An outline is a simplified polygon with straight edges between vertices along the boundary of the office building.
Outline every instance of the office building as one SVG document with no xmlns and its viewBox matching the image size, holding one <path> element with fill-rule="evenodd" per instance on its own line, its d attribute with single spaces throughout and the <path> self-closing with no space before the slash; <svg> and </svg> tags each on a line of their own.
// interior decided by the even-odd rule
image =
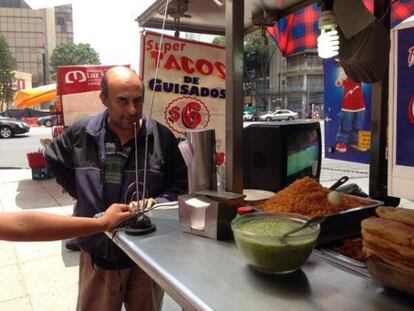
<svg viewBox="0 0 414 311">
<path fill-rule="evenodd" d="M 49 59 L 54 49 L 58 44 L 66 42 L 73 42 L 73 32 L 72 9 L 71 5 L 67 5 L 33 10 L 24 0 L 0 0 L 0 31 L 5 37 L 11 52 L 16 61 L 16 70 L 32 74 L 32 83 L 33 87 L 50 83 L 50 78 Z"/>
</svg>

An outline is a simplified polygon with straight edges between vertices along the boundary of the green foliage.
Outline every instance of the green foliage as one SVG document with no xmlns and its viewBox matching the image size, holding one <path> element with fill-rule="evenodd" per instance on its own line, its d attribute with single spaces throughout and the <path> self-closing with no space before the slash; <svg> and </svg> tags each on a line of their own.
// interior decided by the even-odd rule
<svg viewBox="0 0 414 311">
<path fill-rule="evenodd" d="M 15 69 L 15 61 L 10 51 L 7 43 L 3 35 L 0 32 L 0 111 L 8 109 L 8 105 L 13 99 L 14 94 L 13 87 L 13 83 L 15 79 L 13 70 Z"/>
<path fill-rule="evenodd" d="M 257 87 L 259 80 L 264 85 L 266 78 L 269 74 L 270 62 L 277 47 L 272 40 L 265 39 L 262 34 L 262 30 L 258 30 L 248 34 L 244 38 L 244 51 L 243 55 L 244 61 L 244 65 L 243 78 L 245 90 L 250 90 L 250 93 L 256 95 L 265 105 L 266 97 L 263 93 L 264 92 L 263 85 L 261 88 Z M 224 46 L 225 37 L 214 37 L 212 44 L 215 44 Z M 264 43 L 268 40 L 268 44 Z"/>
<path fill-rule="evenodd" d="M 212 42 L 212 44 L 223 46 L 225 45 L 225 40 L 224 36 L 217 36 L 216 38 L 215 36 Z"/>
<path fill-rule="evenodd" d="M 100 64 L 99 54 L 88 44 L 81 43 L 77 44 L 71 42 L 67 43 L 63 43 L 58 46 L 54 49 L 50 59 L 51 74 L 54 79 L 56 75 L 56 69 L 58 66 L 71 65 L 85 65 L 89 64 L 98 65 Z"/>
</svg>

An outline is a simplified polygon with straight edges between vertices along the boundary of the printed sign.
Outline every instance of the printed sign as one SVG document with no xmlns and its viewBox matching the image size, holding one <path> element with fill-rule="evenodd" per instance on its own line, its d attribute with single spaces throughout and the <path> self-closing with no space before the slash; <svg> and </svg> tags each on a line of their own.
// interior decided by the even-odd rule
<svg viewBox="0 0 414 311">
<path fill-rule="evenodd" d="M 105 72 L 115 66 L 92 66 L 87 65 L 83 66 L 65 66 L 57 68 L 57 95 L 61 97 L 64 125 L 70 125 L 77 119 L 84 116 L 91 116 L 102 112 L 105 108 L 99 97 L 100 91 L 100 83 Z"/>
<path fill-rule="evenodd" d="M 100 83 L 103 76 L 105 72 L 113 66 L 91 66 L 61 66 L 57 68 L 57 94 L 60 95 L 78 93 L 87 92 L 95 90 L 100 90 Z"/>
<path fill-rule="evenodd" d="M 414 166 L 414 86 L 414 27 L 399 30 L 397 36 L 398 36 L 397 55 L 397 88 L 396 92 L 397 96 L 396 111 L 396 165 Z"/>
<path fill-rule="evenodd" d="M 367 84 L 354 82 L 347 76 L 337 60 L 333 59 L 324 60 L 324 98 L 325 120 L 325 157 L 330 158 L 355 162 L 368 163 L 369 159 L 370 140 L 371 136 L 370 129 L 371 101 L 371 86 Z"/>
<path fill-rule="evenodd" d="M 224 60 L 225 56 L 223 47 L 213 45 L 197 41 L 182 39 L 164 35 L 160 47 L 160 34 L 152 32 L 147 32 L 142 36 L 141 74 L 146 89 L 145 94 L 144 113 L 149 115 L 153 98 L 152 118 L 166 125 L 178 137 L 183 137 L 186 131 L 204 129 L 215 129 L 217 145 L 217 150 L 222 152 L 225 148 L 225 69 Z M 156 77 L 157 61 L 159 57 L 159 63 L 158 76 Z"/>
</svg>

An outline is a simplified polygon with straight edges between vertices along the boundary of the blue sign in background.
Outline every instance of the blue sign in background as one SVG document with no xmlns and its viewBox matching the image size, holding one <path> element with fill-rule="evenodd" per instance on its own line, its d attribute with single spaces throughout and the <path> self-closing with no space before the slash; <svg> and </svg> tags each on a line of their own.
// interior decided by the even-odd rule
<svg viewBox="0 0 414 311">
<path fill-rule="evenodd" d="M 334 57 L 330 59 L 324 60 L 323 66 L 324 70 L 324 100 L 325 122 L 325 157 L 341 160 L 364 163 L 369 163 L 369 151 L 362 152 L 348 146 L 346 152 L 342 153 L 334 151 L 336 144 L 336 136 L 338 129 L 338 115 L 341 110 L 341 106 L 343 97 L 343 87 L 337 87 L 335 83 L 340 69 L 335 64 Z M 365 120 L 363 130 L 370 131 L 371 127 L 370 123 L 371 117 L 371 85 L 363 83 L 362 86 L 362 90 L 365 103 Z"/>
<path fill-rule="evenodd" d="M 408 107 L 411 99 L 414 94 L 414 64 L 410 68 L 408 63 L 409 51 L 408 53 L 409 48 L 414 46 L 414 28 L 407 28 L 398 30 L 397 63 L 397 88 L 396 92 L 397 96 L 396 111 L 396 165 L 414 166 L 414 125 L 409 120 L 408 111 Z"/>
</svg>

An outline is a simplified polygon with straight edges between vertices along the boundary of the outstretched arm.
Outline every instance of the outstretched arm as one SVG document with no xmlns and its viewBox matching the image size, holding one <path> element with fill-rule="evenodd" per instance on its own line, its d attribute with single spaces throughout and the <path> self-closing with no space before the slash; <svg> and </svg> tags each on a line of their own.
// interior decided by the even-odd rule
<svg viewBox="0 0 414 311">
<path fill-rule="evenodd" d="M 0 213 L 0 240 L 17 241 L 46 241 L 66 239 L 71 237 L 91 235 L 100 232 L 113 230 L 118 225 L 132 216 L 133 214 L 126 204 L 112 204 L 101 217 L 97 218 L 64 216 L 39 212 L 28 212 Z"/>
</svg>

